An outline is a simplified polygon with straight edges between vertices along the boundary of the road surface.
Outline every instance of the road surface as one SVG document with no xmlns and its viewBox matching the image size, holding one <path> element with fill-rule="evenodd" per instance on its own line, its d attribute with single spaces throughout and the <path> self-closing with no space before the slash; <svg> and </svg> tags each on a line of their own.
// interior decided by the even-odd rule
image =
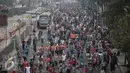
<svg viewBox="0 0 130 73">
<path fill-rule="evenodd" d="M 16 22 L 17 17 L 18 18 L 22 20 L 26 21 L 26 19 L 22 18 L 26 16 L 26 14 L 24 14 L 20 16 L 15 16 L 11 18 L 9 18 L 9 23 L 10 23 L 9 25 L 8 28 L 8 29 L 12 26 L 12 22 L 13 23 Z M 28 58 L 27 56 L 28 61 L 28 63 L 33 56 L 34 54 L 32 47 L 33 46 L 31 43 L 29 53 Z M 47 30 L 41 30 L 43 33 L 42 37 L 44 37 L 45 41 L 44 45 L 48 45 L 47 38 L 48 37 L 47 34 Z M 84 57 L 84 63 L 87 64 L 88 63 L 87 59 L 88 61 L 88 57 L 86 57 L 86 53 L 85 51 L 83 55 Z M 37 51 L 40 49 L 41 43 L 39 39 L 37 42 Z M 122 67 L 118 68 L 117 67 L 115 73 L 122 73 L 120 69 L 120 68 L 124 70 L 124 68 Z M 97 69 L 98 70 L 94 69 L 93 72 L 90 71 L 87 73 L 100 73 L 100 71 L 101 70 Z M 118 57 L 120 62 L 122 63 L 123 62 L 122 58 L 123 60 L 123 55 L 122 55 Z M 108 67 L 107 73 L 111 73 L 109 68 Z M 45 52 L 44 55 L 45 57 L 47 54 L 47 52 Z M 38 29 L 36 32 L 36 35 L 39 31 Z M 43 70 L 45 71 L 45 65 Z M 81 72 L 77 72 L 75 73 L 79 73 Z M 93 33 L 90 34 L 93 35 Z M 68 50 L 67 48 L 66 50 Z M 56 71 L 58 71 L 57 69 Z M 52 24 L 53 24 L 53 23 L 52 22 Z"/>
</svg>

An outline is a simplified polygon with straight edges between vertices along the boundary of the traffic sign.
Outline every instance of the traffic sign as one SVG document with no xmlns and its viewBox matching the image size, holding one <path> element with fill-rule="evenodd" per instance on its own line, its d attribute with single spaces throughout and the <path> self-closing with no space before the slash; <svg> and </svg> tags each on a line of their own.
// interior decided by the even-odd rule
<svg viewBox="0 0 130 73">
<path fill-rule="evenodd" d="M 29 16 L 26 16 L 27 19 L 31 19 L 32 17 L 28 15 Z"/>
</svg>

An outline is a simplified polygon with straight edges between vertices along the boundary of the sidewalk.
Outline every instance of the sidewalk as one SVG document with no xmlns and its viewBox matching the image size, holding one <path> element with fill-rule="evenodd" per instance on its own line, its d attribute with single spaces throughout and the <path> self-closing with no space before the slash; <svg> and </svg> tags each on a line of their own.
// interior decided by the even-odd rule
<svg viewBox="0 0 130 73">
<path fill-rule="evenodd" d="M 125 54 L 123 53 L 121 53 L 119 57 L 118 55 L 118 59 L 119 63 L 117 64 L 122 65 L 124 64 Z"/>
<path fill-rule="evenodd" d="M 3 65 L 4 63 L 4 62 L 7 60 L 2 57 L 4 56 L 9 56 L 7 55 L 13 56 L 17 53 L 13 51 L 15 51 L 14 44 L 15 43 L 11 40 L 16 38 L 15 37 L 16 34 L 17 35 L 19 35 L 19 31 L 15 31 L 17 32 L 11 37 L 6 40 L 5 40 L 1 42 L 0 43 L 0 47 L 1 45 L 0 50 L 0 61 Z M 24 26 L 24 27 L 19 30 L 21 30 L 20 34 L 23 33 L 26 26 Z M 13 53 L 12 54 L 12 52 L 13 52 Z"/>
<path fill-rule="evenodd" d="M 119 60 L 118 64 L 119 66 L 118 67 L 121 72 L 121 73 L 125 73 L 127 70 L 127 68 L 122 66 L 123 64 L 124 66 L 124 60 L 125 62 L 124 58 L 125 60 L 125 54 L 123 53 L 121 53 L 119 57 L 118 55 L 118 62 Z M 118 73 L 120 72 L 115 72 Z"/>
</svg>

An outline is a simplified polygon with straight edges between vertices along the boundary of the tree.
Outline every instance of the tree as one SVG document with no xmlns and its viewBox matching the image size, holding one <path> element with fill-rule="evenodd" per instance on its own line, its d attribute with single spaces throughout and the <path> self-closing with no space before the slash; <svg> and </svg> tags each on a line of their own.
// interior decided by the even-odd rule
<svg viewBox="0 0 130 73">
<path fill-rule="evenodd" d="M 21 5 L 23 6 L 28 4 L 27 0 L 20 0 L 19 4 L 23 4 Z"/>
<path fill-rule="evenodd" d="M 127 54 L 128 59 L 129 57 L 128 62 L 128 66 L 130 66 L 130 44 L 129 46 L 130 40 L 130 29 L 129 31 L 130 25 L 130 0 L 92 0 L 89 2 L 95 3 L 93 2 L 97 2 L 98 5 L 102 7 L 103 17 L 105 17 L 106 18 L 105 23 L 108 27 L 111 35 L 112 41 L 112 45 L 117 48 L 120 49 Z M 105 8 L 108 10 L 104 11 L 104 9 Z"/>
<path fill-rule="evenodd" d="M 125 11 L 127 5 L 126 0 L 125 1 L 121 0 L 119 0 L 119 1 L 111 5 L 109 5 L 107 11 L 105 12 L 105 16 L 107 20 L 106 23 L 109 28 L 109 30 L 110 30 L 113 37 L 112 36 L 113 40 L 113 45 L 114 45 L 118 48 L 120 48 L 124 50 L 122 51 L 126 51 L 126 42 L 130 40 L 129 36 L 130 34 L 129 27 L 128 23 L 129 25 L 129 20 L 130 16 L 128 12 Z M 129 50 L 128 48 L 127 51 Z"/>
<path fill-rule="evenodd" d="M 129 50 L 130 46 L 129 44 L 130 42 L 130 29 L 129 31 L 130 25 L 130 0 L 113 0 L 115 1 L 111 1 L 107 7 L 107 11 L 105 12 L 104 13 L 104 14 L 106 18 L 106 23 L 109 28 L 110 33 L 112 36 L 112 42 L 114 43 L 112 43 L 114 46 L 115 47 L 122 50 L 122 51 L 126 53 L 127 57 L 128 65 L 128 70 L 130 66 L 130 48 Z M 127 72 L 129 73 L 129 71 Z"/>
<path fill-rule="evenodd" d="M 30 7 L 35 4 L 38 0 L 21 0 L 20 3 L 21 4 L 24 6 L 25 5 L 29 7 Z"/>
</svg>

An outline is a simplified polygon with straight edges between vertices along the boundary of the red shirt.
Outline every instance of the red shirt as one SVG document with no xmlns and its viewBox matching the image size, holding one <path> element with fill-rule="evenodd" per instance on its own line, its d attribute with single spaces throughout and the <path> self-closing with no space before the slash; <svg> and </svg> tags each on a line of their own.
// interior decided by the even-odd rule
<svg viewBox="0 0 130 73">
<path fill-rule="evenodd" d="M 89 71 L 84 67 L 82 68 L 83 72 L 87 73 Z"/>
<path fill-rule="evenodd" d="M 68 64 L 71 65 L 73 64 L 73 61 L 71 60 L 69 60 Z"/>
<path fill-rule="evenodd" d="M 72 39 L 77 37 L 77 35 L 75 34 L 71 34 L 71 37 Z"/>
<path fill-rule="evenodd" d="M 54 70 L 52 73 L 56 73 Z"/>
<path fill-rule="evenodd" d="M 50 58 L 46 58 L 46 61 L 47 63 L 51 61 L 51 59 Z"/>
<path fill-rule="evenodd" d="M 16 71 L 12 71 L 11 73 L 16 73 Z"/>
<path fill-rule="evenodd" d="M 25 69 L 27 66 L 28 62 L 25 61 L 23 64 Z"/>
<path fill-rule="evenodd" d="M 94 64 L 97 64 L 97 58 L 96 57 L 94 58 L 93 59 Z"/>
<path fill-rule="evenodd" d="M 110 48 L 107 54 L 109 57 L 112 53 L 112 49 Z"/>
<path fill-rule="evenodd" d="M 79 45 L 75 44 L 75 48 L 78 48 L 78 46 Z"/>
<path fill-rule="evenodd" d="M 73 64 L 76 64 L 77 62 L 75 58 L 73 58 L 72 61 Z"/>
<path fill-rule="evenodd" d="M 43 48 L 41 46 L 39 50 L 41 53 L 43 50 Z"/>
</svg>

